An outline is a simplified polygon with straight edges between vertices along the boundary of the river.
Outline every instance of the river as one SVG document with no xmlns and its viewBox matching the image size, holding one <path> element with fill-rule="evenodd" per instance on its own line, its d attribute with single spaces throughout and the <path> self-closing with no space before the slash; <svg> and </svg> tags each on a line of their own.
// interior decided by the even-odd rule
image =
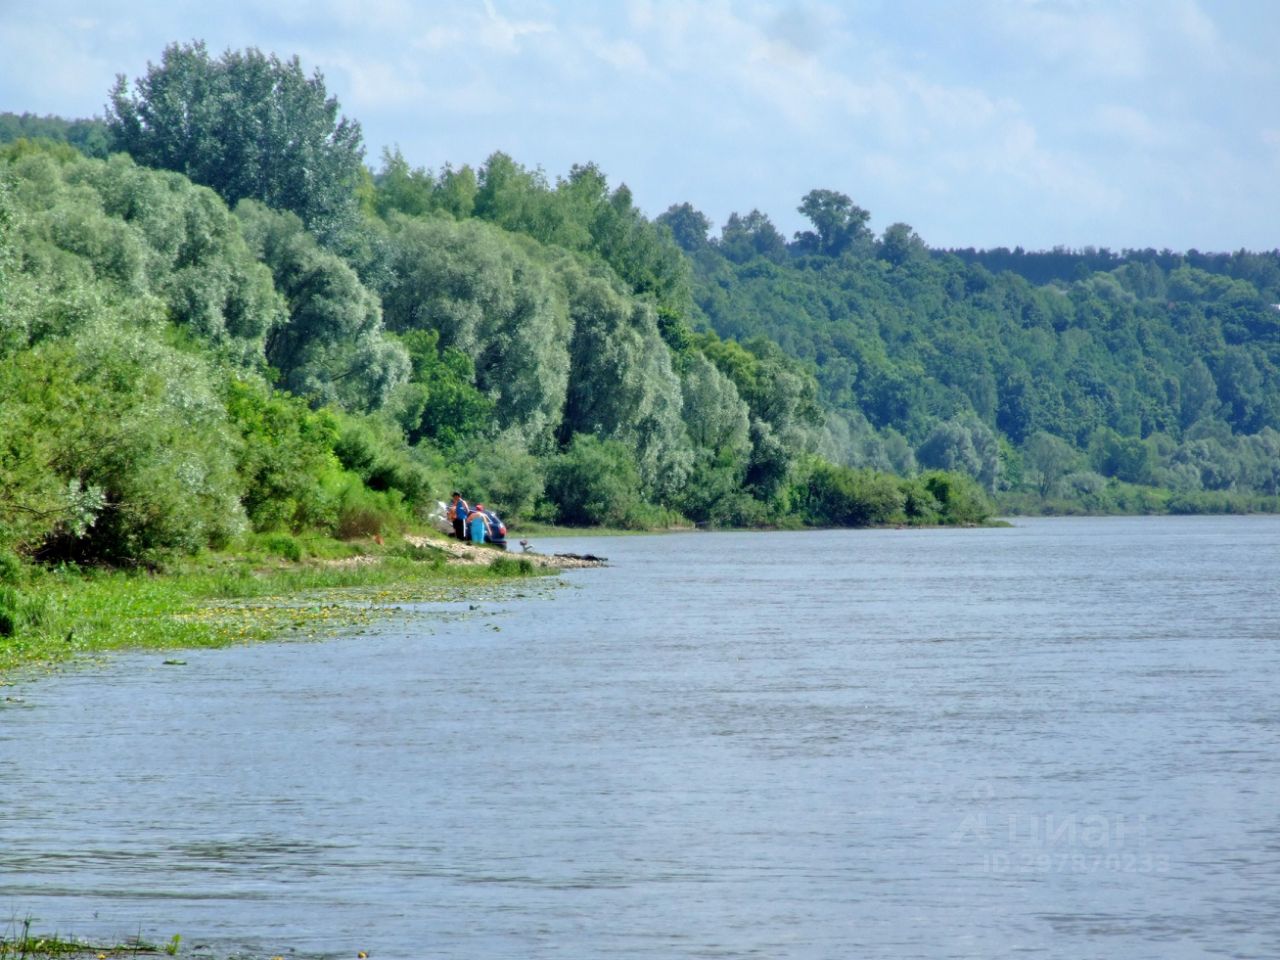
<svg viewBox="0 0 1280 960">
<path fill-rule="evenodd" d="M 350 637 L 183 653 L 178 667 L 156 653 L 123 655 L 6 689 L 0 709 L 0 922 L 89 937 L 184 938 L 183 955 L 488 958 L 1170 958 L 1280 957 L 1280 517 L 1025 519 L 1006 529 L 691 534 L 535 542 L 537 549 L 605 553 L 611 566 L 565 574 L 566 587 L 399 616 Z"/>
</svg>

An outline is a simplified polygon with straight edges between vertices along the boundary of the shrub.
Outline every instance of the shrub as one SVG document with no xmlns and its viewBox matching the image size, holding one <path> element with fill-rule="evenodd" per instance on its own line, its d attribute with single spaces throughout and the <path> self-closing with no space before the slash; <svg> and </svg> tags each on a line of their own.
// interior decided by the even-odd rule
<svg viewBox="0 0 1280 960">
<path fill-rule="evenodd" d="M 262 546 L 271 553 L 295 563 L 301 561 L 304 554 L 301 544 L 293 537 L 287 534 L 273 534 L 261 539 Z"/>
<path fill-rule="evenodd" d="M 513 576 L 526 576 L 534 574 L 534 566 L 528 558 L 499 556 L 492 561 L 488 568 L 490 573 L 496 576 L 508 577 Z"/>
<path fill-rule="evenodd" d="M 530 517 L 543 497 L 546 486 L 545 470 L 540 460 L 523 448 L 516 434 L 508 432 L 491 441 L 472 440 L 467 446 L 468 451 L 459 469 L 458 488 L 469 492 L 470 499 L 493 505 L 506 520 L 516 520 Z"/>
<path fill-rule="evenodd" d="M 102 324 L 89 325 L 75 338 L 49 340 L 0 364 L 0 381 L 8 390 L 4 405 L 13 422 L 22 424 L 28 442 L 0 453 L 0 473 L 5 474 L 6 498 L 18 500 L 20 508 L 0 509 L 0 528 L 7 528 L 10 544 L 43 559 L 126 565 L 156 565 L 175 552 L 193 552 L 205 546 L 224 544 L 245 526 L 232 454 L 235 444 L 222 406 L 211 387 L 211 371 L 203 360 L 162 344 L 156 336 Z M 38 523 L 14 521 L 15 513 L 37 518 Z"/>
<path fill-rule="evenodd" d="M 430 484 L 426 470 L 412 459 L 398 428 L 377 418 L 342 414 L 337 416 L 338 432 L 333 450 L 342 467 L 354 474 L 372 491 L 395 493 L 412 507 L 427 502 Z"/>
<path fill-rule="evenodd" d="M 402 531 L 407 524 L 409 512 L 399 491 L 378 491 L 367 489 L 353 473 L 344 475 L 343 483 L 338 495 L 337 517 L 333 532 L 340 539 L 353 539 L 361 537 L 380 536 L 387 533 Z"/>
<path fill-rule="evenodd" d="M 626 447 L 617 441 L 605 440 L 586 434 L 576 434 L 565 452 L 552 459 L 547 470 L 547 495 L 557 508 L 559 522 L 571 525 L 592 525 L 625 526 L 636 517 L 643 503 L 640 493 L 640 480 L 634 460 Z"/>
<path fill-rule="evenodd" d="M 24 578 L 24 571 L 22 562 L 15 554 L 6 550 L 0 550 L 0 584 L 14 586 L 18 586 Z"/>
<path fill-rule="evenodd" d="M 337 421 L 328 411 L 312 411 L 303 401 L 283 393 L 272 393 L 265 383 L 237 379 L 229 382 L 223 392 L 230 420 L 241 437 L 236 454 L 236 465 L 243 488 L 242 502 L 254 530 L 262 531 L 287 529 L 296 532 L 309 528 L 331 529 L 336 521 L 336 500 L 325 491 L 324 478 L 341 470 L 333 449 L 338 437 Z"/>
<path fill-rule="evenodd" d="M 38 627 L 44 620 L 48 610 L 48 602 L 46 598 L 24 594 L 12 585 L 0 583 L 0 637 L 12 637 L 25 630 Z"/>
<path fill-rule="evenodd" d="M 808 475 L 795 486 L 795 503 L 805 513 L 804 520 L 811 525 L 829 525 L 857 527 L 889 522 L 901 517 L 906 499 L 898 480 L 891 475 L 869 470 L 856 470 L 820 461 L 809 463 Z"/>
<path fill-rule="evenodd" d="M 941 522 L 943 507 L 928 486 L 924 478 L 917 477 L 902 481 L 901 487 L 904 497 L 903 511 L 908 521 L 914 524 L 935 524 Z"/>
<path fill-rule="evenodd" d="M 966 475 L 951 471 L 930 471 L 920 477 L 926 489 L 940 505 L 939 521 L 948 524 L 964 524 L 981 523 L 990 518 L 993 508 L 986 495 L 976 481 Z"/>
</svg>

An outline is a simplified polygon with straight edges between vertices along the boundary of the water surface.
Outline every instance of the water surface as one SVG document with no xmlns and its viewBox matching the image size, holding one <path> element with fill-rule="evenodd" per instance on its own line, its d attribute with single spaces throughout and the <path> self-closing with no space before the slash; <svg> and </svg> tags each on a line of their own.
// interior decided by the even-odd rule
<svg viewBox="0 0 1280 960">
<path fill-rule="evenodd" d="M 142 935 L 229 952 L 378 957 L 535 958 L 1280 957 L 1280 599 L 1280 517 L 1020 520 L 1013 529 L 680 535 L 536 543 L 536 547 L 608 554 L 611 567 L 573 572 L 553 595 L 433 608 L 354 637 L 184 653 L 185 667 L 164 666 L 161 654 L 130 655 L 4 691 L 22 701 L 0 705 L 0 919 L 34 917 L 36 928 L 99 937 Z"/>
</svg>

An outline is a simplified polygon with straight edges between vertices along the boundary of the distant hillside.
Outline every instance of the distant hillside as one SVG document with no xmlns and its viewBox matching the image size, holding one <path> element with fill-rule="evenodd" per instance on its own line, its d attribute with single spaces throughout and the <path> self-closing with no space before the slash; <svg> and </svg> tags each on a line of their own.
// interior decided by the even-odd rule
<svg viewBox="0 0 1280 960">
<path fill-rule="evenodd" d="M 814 232 L 786 243 L 761 213 L 731 217 L 718 238 L 708 238 L 705 218 L 683 206 L 663 215 L 695 265 L 694 298 L 700 315 L 723 337 L 767 337 L 810 366 L 829 414 L 825 453 L 840 462 L 900 470 L 936 465 L 963 469 L 1020 508 L 1103 509 L 1195 509 L 1231 504 L 1233 494 L 1276 496 L 1280 480 L 1280 256 L 1276 252 L 1221 255 L 1091 251 L 930 251 L 906 224 L 896 224 L 876 238 L 864 228 L 869 215 L 842 194 L 815 191 L 805 202 L 814 214 Z"/>
<path fill-rule="evenodd" d="M 1026 251 L 1019 247 L 1010 250 L 1004 247 L 977 251 L 971 248 L 937 251 L 936 255 L 953 255 L 968 263 L 977 263 L 993 273 L 1010 271 L 1038 285 L 1076 280 L 1097 272 L 1111 272 L 1127 264 L 1154 265 L 1166 274 L 1184 265 L 1206 272 L 1249 281 L 1271 302 L 1280 302 L 1280 250 L 1259 254 L 1252 254 L 1242 250 L 1234 253 L 1203 253 L 1193 250 L 1182 254 L 1167 250 L 1126 250 L 1116 253 L 1106 249 L 1085 248 L 1081 250 L 1057 248 L 1047 251 Z"/>
</svg>

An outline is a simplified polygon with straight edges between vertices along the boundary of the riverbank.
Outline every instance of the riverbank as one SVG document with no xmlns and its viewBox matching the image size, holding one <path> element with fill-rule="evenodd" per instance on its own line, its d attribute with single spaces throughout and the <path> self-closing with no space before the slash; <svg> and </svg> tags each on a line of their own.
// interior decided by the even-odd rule
<svg viewBox="0 0 1280 960">
<path fill-rule="evenodd" d="M 0 633 L 0 680 L 18 668 L 55 664 L 77 657 L 124 649 L 180 650 L 286 638 L 314 638 L 337 629 L 351 629 L 394 613 L 402 604 L 474 599 L 519 579 L 603 563 L 600 558 L 511 553 L 465 544 L 433 534 L 408 534 L 391 542 L 346 542 L 278 537 L 261 537 L 234 553 L 205 553 L 159 573 L 69 567 L 8 569 L 0 585 L 5 628 Z"/>
</svg>

